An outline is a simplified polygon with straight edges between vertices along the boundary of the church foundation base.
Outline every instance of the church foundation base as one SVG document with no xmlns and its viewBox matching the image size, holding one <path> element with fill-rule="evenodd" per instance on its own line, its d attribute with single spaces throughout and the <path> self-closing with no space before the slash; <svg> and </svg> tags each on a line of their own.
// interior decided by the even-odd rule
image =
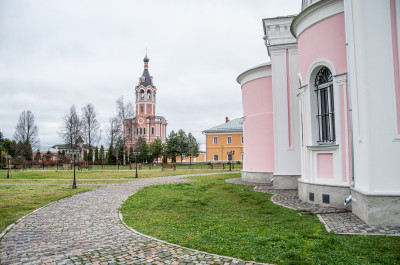
<svg viewBox="0 0 400 265">
<path fill-rule="evenodd" d="M 353 188 L 352 193 L 353 200 L 351 201 L 353 213 L 357 215 L 361 219 L 369 225 L 392 225 L 396 226 L 400 225 L 400 195 L 376 195 L 366 194 Z"/>
<path fill-rule="evenodd" d="M 344 201 L 350 194 L 350 187 L 317 184 L 313 184 L 305 182 L 300 179 L 298 181 L 298 191 L 299 199 L 305 202 L 316 204 L 321 205 L 319 206 L 333 207 L 341 209 L 346 209 L 351 210 L 351 204 L 344 206 Z"/>
<path fill-rule="evenodd" d="M 298 179 L 301 177 L 298 175 L 273 175 L 273 177 L 274 181 L 272 182 L 273 186 L 272 187 L 276 189 L 297 189 L 298 187 Z"/>
<path fill-rule="evenodd" d="M 272 184 L 273 189 L 297 189 L 297 179 L 301 176 L 274 175 L 270 172 L 252 172 L 242 171 L 241 174 L 241 179 L 244 181 L 252 183 L 257 183 Z M 273 179 L 273 182 L 270 181 Z"/>
<path fill-rule="evenodd" d="M 273 178 L 273 173 L 267 172 L 253 172 L 241 171 L 241 179 L 244 181 L 252 183 L 271 183 L 271 179 Z"/>
</svg>

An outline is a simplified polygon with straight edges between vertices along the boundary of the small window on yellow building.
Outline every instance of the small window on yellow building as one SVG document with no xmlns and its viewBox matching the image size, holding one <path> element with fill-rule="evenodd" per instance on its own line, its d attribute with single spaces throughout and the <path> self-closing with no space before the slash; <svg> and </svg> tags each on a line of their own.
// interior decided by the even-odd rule
<svg viewBox="0 0 400 265">
<path fill-rule="evenodd" d="M 213 142 L 214 144 L 218 144 L 218 137 L 216 136 L 213 137 Z"/>
<path fill-rule="evenodd" d="M 232 144 L 232 138 L 233 137 L 229 136 L 227 138 L 227 144 Z"/>
<path fill-rule="evenodd" d="M 214 161 L 218 161 L 218 154 L 214 154 Z"/>
</svg>

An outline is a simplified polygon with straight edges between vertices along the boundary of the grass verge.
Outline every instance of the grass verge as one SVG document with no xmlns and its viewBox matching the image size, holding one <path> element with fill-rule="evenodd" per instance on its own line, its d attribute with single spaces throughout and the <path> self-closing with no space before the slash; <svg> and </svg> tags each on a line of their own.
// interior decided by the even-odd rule
<svg viewBox="0 0 400 265">
<path fill-rule="evenodd" d="M 239 174 L 195 177 L 199 182 L 171 185 L 163 185 L 148 187 L 131 196 L 122 206 L 121 210 L 125 222 L 136 230 L 163 240 L 199 250 L 240 258 L 246 260 L 279 264 L 400 264 L 400 237 L 372 236 L 343 236 L 327 233 L 322 223 L 315 216 L 305 217 L 299 216 L 296 211 L 273 204 L 269 198 L 273 195 L 251 191 L 243 191 L 244 186 L 226 183 L 225 179 L 239 176 Z"/>
<path fill-rule="evenodd" d="M 17 179 L 0 179 L 0 184 L 11 184 L 18 185 L 22 183 L 25 184 L 59 184 L 72 185 L 72 180 L 68 179 L 24 179 L 21 178 Z M 133 181 L 133 179 L 98 179 L 100 180 L 94 179 L 78 179 L 77 181 L 77 185 L 84 184 L 110 184 L 123 183 L 131 181 Z"/>
<path fill-rule="evenodd" d="M 18 171 L 12 170 L 10 179 L 73 179 L 73 170 L 45 171 L 22 171 L 24 170 Z M 135 170 L 127 171 L 88 171 L 86 170 L 80 171 L 76 170 L 76 177 L 79 181 L 79 179 L 114 179 L 112 178 L 121 179 L 125 178 L 130 179 L 135 178 Z M 193 174 L 214 173 L 222 172 L 208 169 L 203 169 L 193 170 L 187 169 L 189 170 L 164 171 L 142 170 L 138 171 L 139 178 L 159 177 L 177 175 Z M 7 170 L 0 170 L 0 180 L 7 179 Z"/>
<path fill-rule="evenodd" d="M 20 186 L 15 185 L 11 186 L 0 186 L 0 233 L 9 225 L 13 223 L 23 216 L 51 202 L 59 200 L 63 198 L 71 196 L 75 194 L 95 189 L 97 186 L 80 186 L 76 189 L 74 189 L 70 186 Z"/>
</svg>

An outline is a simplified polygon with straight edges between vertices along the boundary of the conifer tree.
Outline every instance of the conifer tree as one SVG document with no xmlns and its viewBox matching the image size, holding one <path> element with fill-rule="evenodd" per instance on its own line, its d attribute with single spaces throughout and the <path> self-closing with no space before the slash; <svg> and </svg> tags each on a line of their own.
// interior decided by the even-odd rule
<svg viewBox="0 0 400 265">
<path fill-rule="evenodd" d="M 95 157 L 95 162 L 98 162 L 99 160 L 99 150 L 97 146 L 96 145 L 95 151 L 95 155 L 94 159 Z"/>
<path fill-rule="evenodd" d="M 107 154 L 106 159 L 107 159 L 107 163 L 111 164 L 115 164 L 116 162 L 116 156 L 114 154 L 114 149 L 112 145 L 110 144 Z"/>
<path fill-rule="evenodd" d="M 105 146 L 101 145 L 99 155 L 99 160 L 103 162 L 104 160 L 104 147 Z"/>
<path fill-rule="evenodd" d="M 161 139 L 156 139 L 151 143 L 149 148 L 151 153 L 150 160 L 153 161 L 158 158 L 162 155 L 163 155 L 164 151 L 164 147 L 162 143 Z"/>
<path fill-rule="evenodd" d="M 92 162 L 93 160 L 93 150 L 94 149 L 90 148 L 88 154 L 88 162 Z"/>
<path fill-rule="evenodd" d="M 176 162 L 176 157 L 179 153 L 180 150 L 178 138 L 176 133 L 172 130 L 169 135 L 166 142 L 166 153 L 168 157 L 171 157 L 173 163 Z"/>
<path fill-rule="evenodd" d="M 84 150 L 83 155 L 83 160 L 87 162 L 88 160 L 88 155 L 87 150 Z"/>
<path fill-rule="evenodd" d="M 135 162 L 135 157 L 133 153 L 134 152 L 132 146 L 131 146 L 129 150 L 129 162 L 131 163 Z"/>
<path fill-rule="evenodd" d="M 186 154 L 190 156 L 190 165 L 192 161 L 193 156 L 194 157 L 197 157 L 199 154 L 199 146 L 197 141 L 195 137 L 189 132 L 188 137 L 188 149 Z"/>
</svg>

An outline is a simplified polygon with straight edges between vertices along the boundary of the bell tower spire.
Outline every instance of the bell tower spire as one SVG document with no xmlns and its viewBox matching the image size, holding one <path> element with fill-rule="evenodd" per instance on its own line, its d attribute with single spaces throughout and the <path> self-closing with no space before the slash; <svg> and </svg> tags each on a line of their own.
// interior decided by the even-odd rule
<svg viewBox="0 0 400 265">
<path fill-rule="evenodd" d="M 147 47 L 146 50 L 146 54 L 143 60 L 144 62 L 144 70 L 142 75 L 139 79 L 139 84 L 135 87 L 136 97 L 136 117 L 144 117 L 155 116 L 156 94 L 156 86 L 153 85 L 153 77 L 149 73 L 148 66 L 149 62 L 149 58 L 147 56 Z"/>
<path fill-rule="evenodd" d="M 148 69 L 148 64 L 149 60 L 147 56 L 147 47 L 146 50 L 145 58 L 143 59 L 144 63 L 144 68 L 147 69 Z"/>
</svg>

